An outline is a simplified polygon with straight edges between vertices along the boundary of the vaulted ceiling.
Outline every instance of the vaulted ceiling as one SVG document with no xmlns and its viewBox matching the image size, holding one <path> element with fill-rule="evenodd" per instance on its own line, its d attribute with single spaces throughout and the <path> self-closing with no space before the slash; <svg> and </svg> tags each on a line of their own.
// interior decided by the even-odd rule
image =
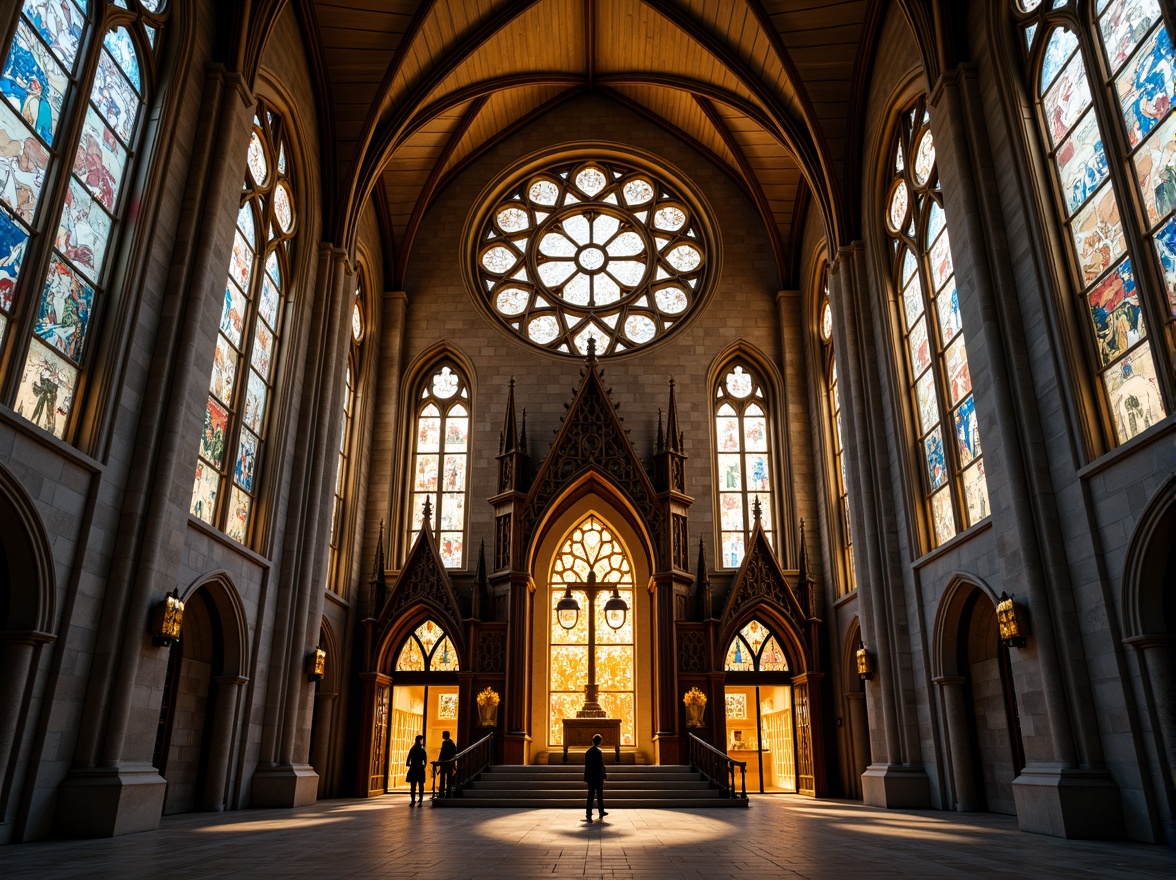
<svg viewBox="0 0 1176 880">
<path fill-rule="evenodd" d="M 566 99 L 589 91 L 607 95 L 674 133 L 716 162 L 742 187 L 758 210 L 771 239 L 783 284 L 795 283 L 799 222 L 810 199 L 818 203 L 830 232 L 847 212 L 847 175 L 853 179 L 864 80 L 880 25 L 883 0 L 296 0 L 320 92 L 326 194 L 338 215 L 326 218 L 338 240 L 349 240 L 369 192 L 377 206 L 390 259 L 389 284 L 402 285 L 420 219 L 451 176 L 517 129 Z"/>
</svg>

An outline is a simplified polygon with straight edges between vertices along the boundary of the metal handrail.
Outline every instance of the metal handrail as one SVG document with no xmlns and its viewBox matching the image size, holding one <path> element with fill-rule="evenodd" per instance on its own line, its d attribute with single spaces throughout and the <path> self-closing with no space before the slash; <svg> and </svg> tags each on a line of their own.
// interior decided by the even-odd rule
<svg viewBox="0 0 1176 880">
<path fill-rule="evenodd" d="M 493 762 L 494 751 L 493 746 L 493 734 L 492 732 L 457 754 L 454 758 L 431 762 L 432 770 L 432 798 L 438 798 L 437 781 L 443 765 L 452 765 L 452 774 L 448 796 L 459 796 L 461 789 Z"/>
<path fill-rule="evenodd" d="M 727 796 L 747 801 L 746 782 L 746 762 L 731 759 L 728 755 L 702 740 L 697 735 L 689 733 L 689 758 L 690 766 L 717 786 Z M 739 771 L 739 787 L 737 791 L 735 773 L 737 767 Z"/>
</svg>

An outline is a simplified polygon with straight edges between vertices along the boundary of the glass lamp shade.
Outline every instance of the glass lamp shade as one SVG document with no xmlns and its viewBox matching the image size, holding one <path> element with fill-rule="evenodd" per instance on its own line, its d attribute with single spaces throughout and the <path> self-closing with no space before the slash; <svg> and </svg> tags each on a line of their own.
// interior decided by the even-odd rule
<svg viewBox="0 0 1176 880">
<path fill-rule="evenodd" d="M 570 586 L 566 590 L 564 596 L 558 601 L 556 606 L 557 618 L 560 624 L 564 629 L 569 630 L 573 629 L 577 625 L 580 606 L 576 599 L 572 596 Z"/>
<path fill-rule="evenodd" d="M 618 591 L 614 589 L 613 594 L 604 605 L 606 623 L 612 630 L 618 630 L 624 625 L 626 618 L 628 609 L 628 605 L 619 595 Z"/>
<path fill-rule="evenodd" d="M 874 672 L 871 658 L 867 649 L 863 646 L 856 650 L 855 657 L 858 675 L 863 680 L 872 680 Z"/>
<path fill-rule="evenodd" d="M 1021 630 L 1014 601 L 1006 592 L 1002 592 L 996 611 L 1001 641 L 1007 647 L 1023 647 L 1027 640 Z"/>
</svg>

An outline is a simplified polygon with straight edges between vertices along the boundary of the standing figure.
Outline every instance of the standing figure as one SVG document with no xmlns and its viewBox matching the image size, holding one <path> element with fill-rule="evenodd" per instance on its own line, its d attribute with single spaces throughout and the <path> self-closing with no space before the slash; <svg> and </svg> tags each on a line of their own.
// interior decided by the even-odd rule
<svg viewBox="0 0 1176 880">
<path fill-rule="evenodd" d="M 406 761 L 407 772 L 406 779 L 410 785 L 410 807 L 415 801 L 419 808 L 423 803 L 425 776 L 425 768 L 428 762 L 427 753 L 423 745 L 423 735 L 416 735 L 413 747 L 409 750 Z"/>
<path fill-rule="evenodd" d="M 439 796 L 443 798 L 451 796 L 455 767 L 454 759 L 457 754 L 457 747 L 455 741 L 450 738 L 450 732 L 447 730 L 442 732 L 442 742 L 439 753 L 440 789 Z"/>
<path fill-rule="evenodd" d="M 602 740 L 601 734 L 595 734 L 592 740 L 593 744 L 585 753 L 585 762 L 584 779 L 587 784 L 586 821 L 592 822 L 592 807 L 594 795 L 601 821 L 608 813 L 604 810 L 603 789 L 604 781 L 607 777 L 602 751 L 599 747 Z"/>
</svg>

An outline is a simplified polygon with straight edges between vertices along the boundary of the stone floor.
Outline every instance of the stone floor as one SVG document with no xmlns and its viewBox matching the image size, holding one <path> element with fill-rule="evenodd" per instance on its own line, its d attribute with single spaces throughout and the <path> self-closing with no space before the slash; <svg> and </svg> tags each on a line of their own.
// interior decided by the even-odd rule
<svg viewBox="0 0 1176 880">
<path fill-rule="evenodd" d="M 1165 847 L 1139 844 L 1068 841 L 1019 832 L 1013 818 L 995 815 L 884 811 L 844 801 L 819 801 L 788 795 L 756 797 L 748 810 L 612 810 L 604 822 L 585 823 L 579 811 L 410 809 L 402 795 L 367 801 L 339 799 L 292 811 L 260 810 L 167 817 L 158 831 L 105 840 L 44 842 L 0 848 L 0 877 L 176 878 L 284 876 L 323 879 L 352 875 L 439 880 L 451 878 L 609 877 L 670 878 L 820 878 L 951 877 L 1038 878 L 1052 876 L 1115 878 L 1176 877 L 1176 857 Z"/>
</svg>

